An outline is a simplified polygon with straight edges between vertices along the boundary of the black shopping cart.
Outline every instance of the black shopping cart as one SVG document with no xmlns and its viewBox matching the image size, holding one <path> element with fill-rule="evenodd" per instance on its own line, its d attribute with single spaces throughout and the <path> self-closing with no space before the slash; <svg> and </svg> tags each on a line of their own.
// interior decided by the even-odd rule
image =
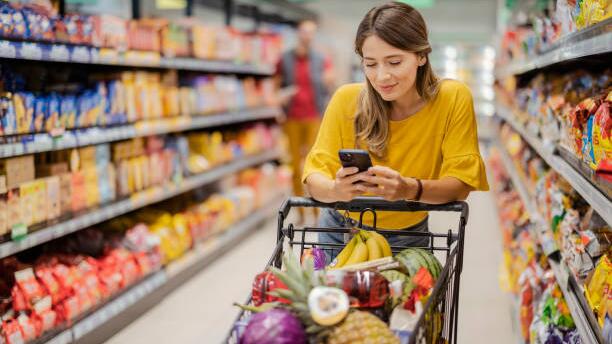
<svg viewBox="0 0 612 344">
<path fill-rule="evenodd" d="M 432 252 L 440 252 L 445 258 L 444 267 L 417 323 L 409 343 L 457 343 L 457 331 L 460 277 L 462 267 L 465 229 L 469 211 L 467 202 L 456 202 L 440 205 L 432 205 L 405 201 L 389 202 L 379 198 L 367 197 L 357 198 L 350 202 L 322 203 L 307 198 L 293 197 L 285 201 L 279 211 L 277 244 L 266 266 L 281 267 L 284 247 L 292 248 L 299 246 L 301 256 L 306 248 L 318 247 L 324 250 L 337 250 L 345 245 L 321 243 L 310 241 L 306 233 L 348 233 L 352 228 L 341 228 L 297 227 L 290 223 L 286 226 L 285 222 L 291 209 L 295 207 L 309 207 L 330 208 L 340 211 L 359 212 L 361 220 L 367 211 L 373 214 L 373 229 L 387 237 L 396 236 L 411 237 L 418 236 L 426 236 L 430 238 L 428 247 L 421 247 Z M 459 212 L 460 216 L 457 232 L 449 229 L 446 233 L 428 233 L 376 230 L 376 211 L 435 212 Z M 226 339 L 226 343 L 239 343 L 239 330 L 250 315 L 248 311 L 241 311 Z M 392 246 L 392 251 L 396 253 L 407 247 Z M 245 304 L 251 302 L 250 296 Z"/>
</svg>

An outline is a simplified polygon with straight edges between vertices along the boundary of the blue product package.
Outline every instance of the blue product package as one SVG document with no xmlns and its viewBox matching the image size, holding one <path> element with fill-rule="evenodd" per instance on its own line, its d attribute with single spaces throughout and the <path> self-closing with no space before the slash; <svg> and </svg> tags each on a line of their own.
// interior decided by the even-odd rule
<svg viewBox="0 0 612 344">
<path fill-rule="evenodd" d="M 591 115 L 588 120 L 584 131 L 583 132 L 583 138 L 582 151 L 583 161 L 592 167 L 595 165 L 594 151 L 592 141 L 593 135 L 593 126 L 594 116 Z"/>
<path fill-rule="evenodd" d="M 28 92 L 24 92 L 22 93 L 21 93 L 23 98 L 25 110 L 26 111 L 25 115 L 26 117 L 25 118 L 27 122 L 27 128 L 32 128 L 32 124 L 34 120 L 34 117 L 35 97 L 32 93 Z"/>
<path fill-rule="evenodd" d="M 60 109 L 61 115 L 61 121 L 66 129 L 71 129 L 75 128 L 76 122 L 76 108 L 75 103 L 76 99 L 74 95 L 67 95 L 62 97 Z"/>
<path fill-rule="evenodd" d="M 39 41 L 43 39 L 42 18 L 43 16 L 35 11 L 29 8 L 22 9 L 22 14 L 24 18 L 26 25 L 29 39 Z"/>
<path fill-rule="evenodd" d="M 5 37 L 11 37 L 13 29 L 13 13 L 15 10 L 10 4 L 3 2 L 0 5 L 0 36 Z"/>
<path fill-rule="evenodd" d="M 80 128 L 88 125 L 88 102 L 89 96 L 87 91 L 77 96 L 76 104 L 76 123 L 75 127 Z"/>
<path fill-rule="evenodd" d="M 16 133 L 16 118 L 15 114 L 14 105 L 10 94 L 0 97 L 0 106 L 2 110 L 2 127 L 4 135 L 11 135 Z"/>
<path fill-rule="evenodd" d="M 11 37 L 16 38 L 24 39 L 28 39 L 29 37 L 27 25 L 25 17 L 22 11 L 15 9 L 12 15 L 12 21 L 13 29 L 11 33 Z"/>
<path fill-rule="evenodd" d="M 94 114 L 94 121 L 96 125 L 105 125 L 110 124 L 110 120 L 107 115 L 106 111 L 107 95 L 108 91 L 104 82 L 98 82 L 92 98 L 93 104 L 92 103 Z"/>
<path fill-rule="evenodd" d="M 40 95 L 35 97 L 34 108 L 34 118 L 32 122 L 32 128 L 31 132 L 42 132 L 44 129 L 44 123 L 47 105 L 47 101 L 46 97 Z"/>
<path fill-rule="evenodd" d="M 48 97 L 47 113 L 46 111 L 47 116 L 45 120 L 47 132 L 51 132 L 54 129 L 61 128 L 60 121 L 60 97 L 55 93 L 51 93 Z"/>
</svg>

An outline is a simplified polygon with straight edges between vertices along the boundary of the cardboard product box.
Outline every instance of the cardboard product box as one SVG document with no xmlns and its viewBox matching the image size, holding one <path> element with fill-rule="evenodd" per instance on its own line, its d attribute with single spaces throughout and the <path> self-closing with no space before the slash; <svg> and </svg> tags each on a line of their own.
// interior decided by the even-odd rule
<svg viewBox="0 0 612 344">
<path fill-rule="evenodd" d="M 86 209 L 100 204 L 100 195 L 98 181 L 99 180 L 97 171 L 97 167 L 88 167 L 83 169 L 84 184 L 85 192 L 85 199 Z"/>
<path fill-rule="evenodd" d="M 53 176 L 45 179 L 47 196 L 46 197 L 46 210 L 47 220 L 52 220 L 60 217 L 61 213 L 61 200 L 60 195 L 61 189 L 60 176 Z"/>
<path fill-rule="evenodd" d="M 97 162 L 96 159 L 97 146 L 87 146 L 89 147 L 84 147 L 79 149 L 80 164 L 80 168 L 83 169 L 94 167 L 95 167 Z"/>
<path fill-rule="evenodd" d="M 83 174 L 80 170 L 71 174 L 71 211 L 76 212 L 85 209 L 86 205 L 86 199 L 85 179 Z"/>
<path fill-rule="evenodd" d="M 39 178 L 54 176 L 58 176 L 65 173 L 69 173 L 69 167 L 67 162 L 60 162 L 58 163 L 40 164 L 36 166 L 36 177 Z"/>
<path fill-rule="evenodd" d="M 48 197 L 47 188 L 47 184 L 45 179 L 38 179 L 34 181 L 34 191 L 33 195 L 34 199 L 34 217 L 33 224 L 44 222 L 48 219 L 47 208 L 47 195 Z"/>
<path fill-rule="evenodd" d="M 60 191 L 59 195 L 60 199 L 60 211 L 61 215 L 70 213 L 72 210 L 72 173 L 64 173 L 59 176 L 60 187 Z"/>
<path fill-rule="evenodd" d="M 31 155 L 17 157 L 4 159 L 0 160 L 0 174 L 5 175 L 6 177 L 6 186 L 11 189 L 18 187 L 22 183 L 31 181 L 35 179 L 34 156 L 32 155 Z"/>
<path fill-rule="evenodd" d="M 19 188 L 19 198 L 21 210 L 21 217 L 22 223 L 29 227 L 30 226 L 35 223 L 36 199 L 36 186 L 35 182 L 27 182 L 21 184 Z"/>
<path fill-rule="evenodd" d="M 13 226 L 23 223 L 22 218 L 22 208 L 20 200 L 20 188 L 14 188 L 7 191 L 7 229 L 10 231 Z"/>
</svg>

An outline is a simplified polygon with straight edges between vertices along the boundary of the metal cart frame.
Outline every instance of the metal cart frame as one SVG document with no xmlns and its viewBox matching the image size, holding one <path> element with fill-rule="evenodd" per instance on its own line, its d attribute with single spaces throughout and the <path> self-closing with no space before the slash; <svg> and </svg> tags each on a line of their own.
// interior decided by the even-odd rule
<svg viewBox="0 0 612 344">
<path fill-rule="evenodd" d="M 284 202 L 279 211 L 278 218 L 277 244 L 266 266 L 272 266 L 281 267 L 284 244 L 292 248 L 296 245 L 300 245 L 300 257 L 306 247 L 318 247 L 324 250 L 341 249 L 345 244 L 320 243 L 307 241 L 306 233 L 350 233 L 351 227 L 332 228 L 310 227 L 299 228 L 290 223 L 285 227 L 285 222 L 291 209 L 295 207 L 310 207 L 325 208 L 360 213 L 360 220 L 357 226 L 361 226 L 364 213 L 371 212 L 373 215 L 373 226 L 366 230 L 374 230 L 386 236 L 419 237 L 425 236 L 430 238 L 428 247 L 422 247 L 432 252 L 446 252 L 446 262 L 424 307 L 409 343 L 457 343 L 457 331 L 459 300 L 460 274 L 462 270 L 465 228 L 469 214 L 469 208 L 466 202 L 455 202 L 439 205 L 402 201 L 390 202 L 379 198 L 369 197 L 361 197 L 348 202 L 324 203 L 307 198 L 297 197 L 291 197 Z M 457 232 L 449 229 L 447 233 L 422 232 L 412 232 L 392 230 L 376 230 L 376 211 L 429 212 L 456 212 L 460 214 Z M 226 343 L 239 343 L 239 334 L 234 325 L 226 339 Z M 248 317 L 249 312 L 241 311 L 234 324 Z M 391 246 L 393 253 L 398 252 L 407 247 Z M 249 295 L 247 305 L 251 300 Z"/>
</svg>

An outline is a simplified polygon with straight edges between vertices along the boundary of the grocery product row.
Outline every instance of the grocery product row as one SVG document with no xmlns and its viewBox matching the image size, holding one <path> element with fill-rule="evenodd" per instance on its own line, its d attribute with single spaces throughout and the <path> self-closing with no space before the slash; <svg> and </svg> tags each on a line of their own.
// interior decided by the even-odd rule
<svg viewBox="0 0 612 344">
<path fill-rule="evenodd" d="M 513 196 L 520 196 L 520 206 L 517 211 L 520 220 L 530 222 L 531 235 L 544 254 L 550 257 L 560 256 L 556 259 L 550 259 L 549 263 L 570 305 L 570 309 L 584 338 L 600 338 L 608 307 L 606 305 L 608 280 L 596 277 L 596 285 L 591 284 L 592 279 L 609 259 L 612 236 L 610 227 L 573 187 L 558 173 L 549 167 L 543 159 L 509 125 L 503 124 L 499 135 L 501 142 L 499 155 L 506 168 L 504 174 L 512 176 L 514 191 Z"/>
<path fill-rule="evenodd" d="M 560 74 L 550 72 L 538 74 L 524 86 L 500 91 L 500 96 L 513 111 L 514 118 L 528 129 L 530 133 L 541 138 L 545 145 L 554 145 L 574 168 L 585 173 L 609 198 L 612 194 L 612 186 L 610 176 L 612 157 L 612 144 L 610 140 L 610 129 L 612 122 L 610 115 L 612 73 L 609 69 L 598 72 L 589 72 L 581 70 Z"/>
<path fill-rule="evenodd" d="M 206 70 L 207 65 L 215 71 L 215 66 L 225 68 L 224 72 L 265 73 L 272 73 L 267 66 L 273 65 L 278 59 L 281 52 L 282 41 L 279 35 L 271 33 L 261 33 L 246 34 L 231 28 L 210 26 L 194 18 L 171 20 L 163 18 L 146 18 L 129 20 L 105 14 L 99 15 L 87 15 L 72 13 L 62 15 L 52 6 L 50 1 L 24 2 L 4 2 L 0 3 L 0 37 L 7 39 L 1 42 L 2 57 L 80 63 L 96 63 Z M 197 60 L 176 60 L 175 57 L 187 57 L 203 60 L 231 61 L 230 64 L 207 64 Z M 249 63 L 253 68 L 239 68 Z M 260 70 L 257 66 L 266 67 Z"/>
<path fill-rule="evenodd" d="M 90 224 L 100 222 L 158 200 L 164 199 L 215 180 L 225 173 L 254 164 L 278 158 L 278 145 L 282 144 L 279 128 L 259 123 L 240 129 L 210 132 L 193 132 L 186 135 L 139 138 L 115 143 L 13 158 L 1 160 L 3 189 L 2 195 L 2 233 L 19 243 L 7 245 L 6 252 L 27 248 L 39 243 L 41 238 L 27 238 L 38 230 L 47 231 L 44 237 L 48 240 L 55 238 L 54 234 L 61 229 L 60 235 L 69 230 L 62 227 L 64 223 L 54 224 L 59 220 L 74 217 L 66 222 L 72 232 Z"/>
<path fill-rule="evenodd" d="M 85 77 L 76 75 L 71 80 L 64 75 L 57 75 L 57 71 L 46 69 L 34 78 L 28 72 L 29 67 L 2 66 L 2 92 L 1 105 L 3 109 L 0 134 L 9 135 L 45 132 L 54 133 L 61 130 L 99 126 L 110 126 L 169 117 L 206 115 L 212 113 L 275 105 L 274 88 L 272 79 L 237 78 L 233 76 L 208 75 L 185 77 L 180 80 L 176 71 L 160 73 L 154 72 L 122 72 L 114 74 L 90 74 Z"/>
<path fill-rule="evenodd" d="M 571 343 L 581 343 L 580 335 L 570 310 L 541 244 L 540 239 L 536 233 L 537 222 L 532 221 L 530 215 L 506 170 L 499 151 L 491 149 L 488 165 L 493 176 L 493 188 L 496 195 L 500 226 L 503 240 L 504 257 L 499 286 L 514 296 L 515 311 L 513 315 L 521 342 L 526 343 L 544 343 L 548 342 Z M 612 323 L 608 323 L 606 327 L 611 327 Z M 601 289 L 597 296 L 601 297 Z"/>
<path fill-rule="evenodd" d="M 24 343 L 43 336 L 48 339 L 74 325 L 78 333 L 73 333 L 74 340 L 86 334 L 82 322 L 93 321 L 89 314 L 95 315 L 105 303 L 120 300 L 117 296 L 138 283 L 153 283 L 149 277 L 163 271 L 166 280 L 173 275 L 165 271 L 190 250 L 198 251 L 201 243 L 217 240 L 240 226 L 241 222 L 254 212 L 268 206 L 289 188 L 290 176 L 286 168 L 266 164 L 261 167 L 248 169 L 232 176 L 226 176 L 218 192 L 194 192 L 113 220 L 45 244 L 0 261 L 3 283 L 0 289 L 2 296 L 2 336 L 5 343 Z M 157 278 L 155 283 L 160 287 L 164 279 Z M 258 222 L 249 224 L 253 229 Z M 60 339 L 61 343 L 73 340 Z M 272 193 L 268 191 L 273 188 L 278 191 Z M 141 299 L 146 293 L 140 292 Z"/>
<path fill-rule="evenodd" d="M 571 1 L 565 0 L 560 0 L 546 4 L 541 3 L 521 4 L 530 8 L 524 9 L 529 15 L 509 26 L 504 33 L 501 42 L 498 58 L 500 67 L 498 71 L 498 76 L 509 76 L 528 72 L 535 69 L 549 66 L 567 60 L 600 54 L 609 53 L 612 40 L 610 31 L 612 11 L 604 1 L 592 0 Z"/>
</svg>

